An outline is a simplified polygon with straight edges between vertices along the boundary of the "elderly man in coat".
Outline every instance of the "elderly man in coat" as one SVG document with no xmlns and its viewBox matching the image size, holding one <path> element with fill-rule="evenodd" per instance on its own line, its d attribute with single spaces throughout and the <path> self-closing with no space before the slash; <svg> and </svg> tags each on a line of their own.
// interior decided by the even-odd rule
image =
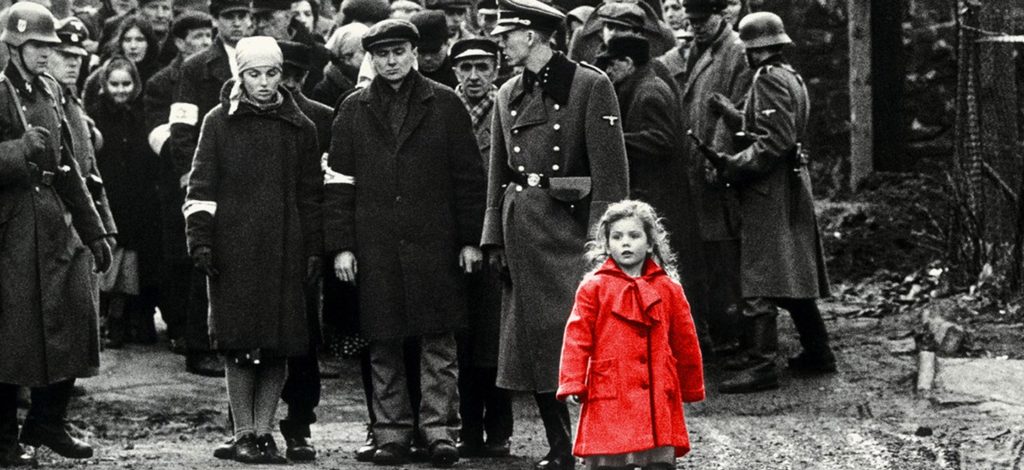
<svg viewBox="0 0 1024 470">
<path fill-rule="evenodd" d="M 743 309 L 751 342 L 744 361 L 737 365 L 743 370 L 719 386 L 722 393 L 745 393 L 779 387 L 774 361 L 777 354 L 776 316 L 780 306 L 790 312 L 804 351 L 789 360 L 789 367 L 797 372 L 822 373 L 835 372 L 835 358 L 829 346 L 828 333 L 814 299 L 830 295 L 823 252 L 814 209 L 811 183 L 807 168 L 807 158 L 801 147 L 809 114 L 809 99 L 802 78 L 785 60 L 782 54 L 783 47 L 792 43 L 778 16 L 765 11 L 746 16 L 740 23 L 740 35 L 752 66 L 756 71 L 743 113 L 743 131 L 754 138 L 753 143 L 737 153 L 721 155 L 705 150 L 705 155 L 718 171 L 721 177 L 735 186 L 739 193 L 741 221 L 741 261 Z"/>
<path fill-rule="evenodd" d="M 378 446 L 372 462 L 381 466 L 405 463 L 414 434 L 414 409 L 410 401 L 403 357 L 403 343 L 407 337 L 418 341 L 422 395 L 419 408 L 419 430 L 429 445 L 431 464 L 440 467 L 452 466 L 458 459 L 455 440 L 459 425 L 455 331 L 466 326 L 465 274 L 477 271 L 483 258 L 477 245 L 482 221 L 485 177 L 467 113 L 455 91 L 429 80 L 414 70 L 418 33 L 410 21 L 390 19 L 375 24 L 362 39 L 377 75 L 368 87 L 356 91 L 341 103 L 333 127 L 325 191 L 325 250 L 335 255 L 336 276 L 359 287 L 361 330 L 370 342 L 373 387 L 374 433 Z"/>
<path fill-rule="evenodd" d="M 55 19 L 45 6 L 23 1 L 11 7 L 7 27 L 0 39 L 12 55 L 0 78 L 0 346 L 0 467 L 33 464 L 19 442 L 16 397 L 19 385 L 32 387 L 32 404 L 20 432 L 20 443 L 35 447 L 43 445 L 66 457 L 89 458 L 93 452 L 89 445 L 70 436 L 65 429 L 65 416 L 75 378 L 97 374 L 99 363 L 98 326 L 98 297 L 92 272 L 93 260 L 100 271 L 109 268 L 110 252 L 104 229 L 76 162 L 61 106 L 62 93 L 59 84 L 45 72 L 53 47 L 62 43 L 55 33 Z"/>
<path fill-rule="evenodd" d="M 702 250 L 706 263 L 701 270 L 705 272 L 707 287 L 690 285 L 688 290 L 699 334 L 710 334 L 710 342 L 715 352 L 723 353 L 735 348 L 738 335 L 739 269 L 739 216 L 735 188 L 714 178 L 714 173 L 688 141 L 684 147 L 692 203 L 695 207 L 701 242 L 692 248 Z M 727 5 L 727 0 L 683 0 L 687 15 L 694 29 L 695 37 L 689 60 L 692 65 L 680 87 L 682 118 L 680 134 L 690 130 L 699 138 L 724 151 L 733 151 L 732 144 L 717 105 L 721 101 L 741 102 L 750 84 L 750 74 L 738 36 L 721 13 Z"/>
<path fill-rule="evenodd" d="M 506 389 L 534 391 L 551 450 L 537 465 L 542 470 L 573 468 L 568 408 L 555 398 L 563 333 L 574 299 L 574 294 L 585 270 L 583 255 L 589 232 L 609 204 L 627 197 L 628 173 L 621 118 L 612 83 L 596 68 L 575 62 L 552 50 L 549 40 L 565 19 L 563 14 L 538 0 L 507 0 L 499 5 L 503 12 L 495 32 L 511 65 L 525 67 L 524 72 L 505 83 L 498 92 L 493 124 L 486 213 L 481 245 L 487 250 L 490 263 L 508 274 L 509 281 L 504 285 L 497 385 Z"/>
</svg>

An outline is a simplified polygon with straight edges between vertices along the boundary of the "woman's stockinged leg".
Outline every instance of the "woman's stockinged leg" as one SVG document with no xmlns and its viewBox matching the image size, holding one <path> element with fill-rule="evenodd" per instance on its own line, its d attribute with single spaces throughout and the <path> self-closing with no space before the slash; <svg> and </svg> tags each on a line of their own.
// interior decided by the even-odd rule
<svg viewBox="0 0 1024 470">
<path fill-rule="evenodd" d="M 287 361 L 281 357 L 273 359 L 266 359 L 254 370 L 258 371 L 255 393 L 255 415 L 254 419 L 256 434 L 260 436 L 273 433 L 276 423 L 275 416 L 287 375 Z"/>
<path fill-rule="evenodd" d="M 256 395 L 257 369 L 252 366 L 245 366 L 237 364 L 229 359 L 226 363 L 226 378 L 228 395 L 234 422 L 234 432 L 236 440 L 246 434 L 251 434 L 255 432 L 254 405 Z"/>
</svg>

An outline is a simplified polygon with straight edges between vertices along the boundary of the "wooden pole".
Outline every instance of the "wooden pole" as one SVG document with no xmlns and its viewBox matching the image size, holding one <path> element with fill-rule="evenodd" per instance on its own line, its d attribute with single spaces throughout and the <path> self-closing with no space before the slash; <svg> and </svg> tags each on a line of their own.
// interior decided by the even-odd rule
<svg viewBox="0 0 1024 470">
<path fill-rule="evenodd" d="M 851 190 L 856 190 L 861 181 L 872 172 L 874 148 L 873 129 L 872 58 L 871 17 L 871 0 L 848 0 L 849 22 L 848 26 L 849 42 L 849 77 L 851 134 L 850 139 L 850 174 L 848 182 Z"/>
</svg>

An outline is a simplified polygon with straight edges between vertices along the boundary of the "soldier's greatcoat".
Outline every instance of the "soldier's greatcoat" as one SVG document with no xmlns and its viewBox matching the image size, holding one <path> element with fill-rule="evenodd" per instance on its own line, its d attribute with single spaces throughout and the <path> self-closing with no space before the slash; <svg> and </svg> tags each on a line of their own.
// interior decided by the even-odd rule
<svg viewBox="0 0 1024 470">
<path fill-rule="evenodd" d="M 492 130 L 492 145 L 488 175 L 488 194 L 482 242 L 483 247 L 505 247 L 511 281 L 504 286 L 497 385 L 506 389 L 554 392 L 558 384 L 558 361 L 565 324 L 573 304 L 573 295 L 585 271 L 583 255 L 589 229 L 598 221 L 608 204 L 627 197 L 628 172 L 618 103 L 611 83 L 604 74 L 589 66 L 574 63 L 558 52 L 531 82 L 519 75 L 506 82 L 499 90 Z M 529 173 L 553 177 L 589 177 L 591 183 L 581 191 L 529 186 Z"/>
<path fill-rule="evenodd" d="M 743 297 L 815 298 L 829 294 L 824 258 L 814 209 L 811 182 L 807 168 L 794 163 L 792 153 L 803 138 L 808 117 L 809 100 L 802 79 L 789 65 L 777 59 L 758 68 L 744 108 L 744 131 L 758 137 L 752 145 L 726 159 L 724 177 L 738 188 L 741 207 L 741 272 Z"/>
<path fill-rule="evenodd" d="M 99 363 L 98 322 L 98 292 L 95 288 L 92 256 L 84 244 L 105 236 L 104 228 L 83 180 L 76 161 L 64 147 L 71 145 L 67 132 L 61 132 L 64 121 L 59 84 L 47 75 L 25 81 L 13 64 L 9 64 L 0 83 L 0 383 L 40 386 L 97 373 Z M 50 150 L 33 157 L 21 139 L 25 129 L 15 99 L 21 103 L 25 119 L 31 125 L 45 128 L 51 131 Z M 13 85 L 17 97 L 11 95 Z"/>
</svg>

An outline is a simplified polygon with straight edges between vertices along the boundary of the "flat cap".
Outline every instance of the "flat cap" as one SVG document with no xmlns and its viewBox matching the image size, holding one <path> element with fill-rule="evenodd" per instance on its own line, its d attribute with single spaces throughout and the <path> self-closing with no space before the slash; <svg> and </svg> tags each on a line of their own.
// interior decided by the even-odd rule
<svg viewBox="0 0 1024 470">
<path fill-rule="evenodd" d="M 595 64 L 600 68 L 605 68 L 611 59 L 619 59 L 627 57 L 633 60 L 635 66 L 640 66 L 650 62 L 650 45 L 648 40 L 641 36 L 625 35 L 627 36 L 615 36 L 608 41 L 607 49 L 595 58 Z"/>
<path fill-rule="evenodd" d="M 416 27 L 419 34 L 419 40 L 416 47 L 425 52 L 434 52 L 439 50 L 449 39 L 449 35 L 445 15 L 442 11 L 436 10 L 425 10 L 413 14 L 408 20 Z"/>
<path fill-rule="evenodd" d="M 89 37 L 89 31 L 81 20 L 73 16 L 58 21 L 56 25 L 56 33 L 61 42 L 56 48 L 58 51 L 69 54 L 81 56 L 88 56 L 88 53 L 84 47 L 84 43 Z"/>
<path fill-rule="evenodd" d="M 561 11 L 539 0 L 499 0 L 499 17 L 495 28 L 491 34 L 498 35 L 517 29 L 532 29 L 543 32 L 550 33 L 558 29 L 566 17 Z"/>
<path fill-rule="evenodd" d="M 175 19 L 171 29 L 171 33 L 173 37 L 179 38 L 183 39 L 187 37 L 189 32 L 196 29 L 207 28 L 213 28 L 212 19 L 209 15 L 200 11 L 185 11 Z"/>
<path fill-rule="evenodd" d="M 472 5 L 472 0 L 425 0 L 425 8 L 433 10 L 460 9 L 469 9 Z"/>
<path fill-rule="evenodd" d="M 639 29 L 644 27 L 645 15 L 643 9 L 638 5 L 633 3 L 617 2 L 607 3 L 597 10 L 597 14 L 602 21 L 607 24 L 614 24 L 626 27 Z"/>
<path fill-rule="evenodd" d="M 291 9 L 291 0 L 252 0 L 252 11 L 255 12 L 282 11 L 286 11 Z"/>
<path fill-rule="evenodd" d="M 312 49 L 309 45 L 297 42 L 284 40 L 278 40 L 277 42 L 282 52 L 284 64 L 293 66 L 306 71 L 310 70 L 312 61 L 311 59 Z"/>
<path fill-rule="evenodd" d="M 374 24 L 363 36 L 362 41 L 363 49 L 368 52 L 377 47 L 408 41 L 413 44 L 418 44 L 420 36 L 416 26 L 407 20 L 395 19 L 388 19 Z"/>
<path fill-rule="evenodd" d="M 389 4 L 387 0 L 343 0 L 341 4 L 341 11 L 346 21 L 351 21 L 365 23 L 375 23 L 388 18 L 391 12 Z"/>
<path fill-rule="evenodd" d="M 683 4 L 687 17 L 698 18 L 703 18 L 713 14 L 722 12 L 728 5 L 728 0 L 683 0 Z"/>
<path fill-rule="evenodd" d="M 500 51 L 499 46 L 495 41 L 485 38 L 469 38 L 460 40 L 453 44 L 450 52 L 450 56 L 453 63 L 463 59 L 478 58 L 492 58 L 497 59 Z"/>
<path fill-rule="evenodd" d="M 409 15 L 424 9 L 422 5 L 410 0 L 396 0 L 390 4 L 391 15 L 393 16 L 397 13 L 402 13 Z"/>
<path fill-rule="evenodd" d="M 210 14 L 214 17 L 233 11 L 251 11 L 251 0 L 210 0 L 209 8 Z"/>
</svg>

